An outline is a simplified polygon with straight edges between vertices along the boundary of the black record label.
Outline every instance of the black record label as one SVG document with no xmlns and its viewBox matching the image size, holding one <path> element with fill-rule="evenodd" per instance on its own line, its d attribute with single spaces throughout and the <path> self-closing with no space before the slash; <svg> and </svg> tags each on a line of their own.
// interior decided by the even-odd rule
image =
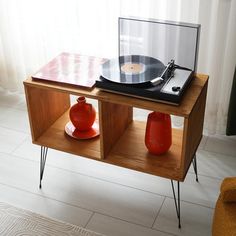
<svg viewBox="0 0 236 236">
<path fill-rule="evenodd" d="M 106 79 L 110 81 L 119 83 L 128 84 L 136 84 L 145 83 L 150 81 L 160 76 L 165 69 L 165 65 L 157 59 L 150 57 L 139 55 L 128 55 L 126 56 L 121 56 L 118 58 L 111 59 L 107 61 L 102 65 L 102 69 L 101 76 Z"/>
</svg>

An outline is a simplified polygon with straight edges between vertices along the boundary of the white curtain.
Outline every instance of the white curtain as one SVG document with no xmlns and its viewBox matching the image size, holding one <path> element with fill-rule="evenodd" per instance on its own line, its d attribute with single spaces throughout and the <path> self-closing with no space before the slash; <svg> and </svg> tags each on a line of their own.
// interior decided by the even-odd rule
<svg viewBox="0 0 236 236">
<path fill-rule="evenodd" d="M 230 89 L 232 84 L 233 72 L 236 61 L 236 0 L 230 0 L 39 0 L 0 0 L 0 87 L 5 89 L 23 91 L 22 81 L 36 71 L 51 59 L 63 51 L 109 58 L 117 55 L 118 51 L 118 31 L 117 20 L 119 16 L 127 16 L 144 17 L 201 24 L 201 34 L 198 67 L 198 72 L 210 75 L 205 123 L 205 130 L 209 133 L 224 133 L 225 131 Z"/>
<path fill-rule="evenodd" d="M 202 0 L 199 5 L 199 13 L 198 22 L 202 25 L 201 34 L 201 41 L 199 55 L 198 71 L 210 75 L 208 88 L 207 103 L 205 119 L 205 125 L 204 127 L 206 132 L 212 134 L 225 134 L 229 101 L 233 78 L 234 71 L 236 64 L 236 0 L 210 0 L 206 1 Z"/>
</svg>

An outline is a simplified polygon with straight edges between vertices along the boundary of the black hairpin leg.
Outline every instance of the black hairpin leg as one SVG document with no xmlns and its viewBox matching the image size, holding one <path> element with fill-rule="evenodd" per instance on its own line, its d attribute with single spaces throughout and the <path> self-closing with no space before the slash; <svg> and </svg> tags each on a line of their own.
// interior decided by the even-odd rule
<svg viewBox="0 0 236 236">
<path fill-rule="evenodd" d="M 195 154 L 193 159 L 192 162 L 194 170 L 196 176 L 196 180 L 198 183 L 198 176 L 197 169 L 197 165 L 196 154 Z"/>
<path fill-rule="evenodd" d="M 47 154 L 48 148 L 43 146 L 41 146 L 41 150 L 40 165 L 40 181 L 39 188 L 41 189 L 42 186 L 41 185 L 42 180 L 45 166 Z"/>
<path fill-rule="evenodd" d="M 174 187 L 173 180 L 171 180 L 171 182 L 173 193 L 174 199 L 176 210 L 178 221 L 178 227 L 181 228 L 180 217 L 180 188 L 179 181 L 177 181 L 177 191 L 178 199 L 176 199 L 175 189 Z"/>
</svg>

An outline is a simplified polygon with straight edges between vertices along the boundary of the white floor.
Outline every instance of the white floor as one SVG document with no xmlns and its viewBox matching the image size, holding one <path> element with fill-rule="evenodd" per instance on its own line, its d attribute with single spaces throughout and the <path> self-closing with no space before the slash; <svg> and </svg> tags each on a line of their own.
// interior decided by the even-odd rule
<svg viewBox="0 0 236 236">
<path fill-rule="evenodd" d="M 10 94 L 0 90 L 0 201 L 1 201 L 51 217 L 87 228 L 111 236 L 162 236 L 175 235 L 198 236 L 211 235 L 211 226 L 215 203 L 219 193 L 220 183 L 224 177 L 236 175 L 236 137 L 204 137 L 197 152 L 199 183 L 195 182 L 195 177 L 192 167 L 187 175 L 185 182 L 180 184 L 181 190 L 181 213 L 182 229 L 178 228 L 177 220 L 170 181 L 165 179 L 133 171 L 53 150 L 49 150 L 44 176 L 42 189 L 38 189 L 39 179 L 39 167 L 40 147 L 32 144 L 31 140 L 27 113 L 24 95 Z M 138 119 L 145 118 L 145 113 L 135 112 Z"/>
</svg>

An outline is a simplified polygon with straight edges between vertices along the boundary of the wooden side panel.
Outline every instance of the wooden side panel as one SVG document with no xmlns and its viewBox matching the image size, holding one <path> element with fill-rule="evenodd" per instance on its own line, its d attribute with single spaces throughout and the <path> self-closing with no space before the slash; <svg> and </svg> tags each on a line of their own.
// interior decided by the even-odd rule
<svg viewBox="0 0 236 236">
<path fill-rule="evenodd" d="M 39 136 L 44 132 L 70 107 L 70 101 L 69 94 L 64 93 L 52 90 L 45 89 L 29 86 L 25 84 L 25 91 L 29 118 L 31 130 L 32 140 L 36 141 Z"/>
<path fill-rule="evenodd" d="M 121 136 L 132 121 L 133 117 L 133 108 L 130 106 L 115 104 L 116 103 L 105 102 L 99 101 L 99 122 L 100 132 L 101 154 L 101 159 L 106 158 L 107 155 L 110 151 L 114 145 Z"/>
<path fill-rule="evenodd" d="M 188 118 L 185 118 L 184 125 L 184 135 L 183 139 L 182 156 L 181 168 L 183 171 L 183 176 L 184 178 L 186 174 L 193 158 L 195 154 L 202 137 L 204 118 L 206 100 L 207 90 L 207 83 L 206 83 L 193 109 Z"/>
</svg>

